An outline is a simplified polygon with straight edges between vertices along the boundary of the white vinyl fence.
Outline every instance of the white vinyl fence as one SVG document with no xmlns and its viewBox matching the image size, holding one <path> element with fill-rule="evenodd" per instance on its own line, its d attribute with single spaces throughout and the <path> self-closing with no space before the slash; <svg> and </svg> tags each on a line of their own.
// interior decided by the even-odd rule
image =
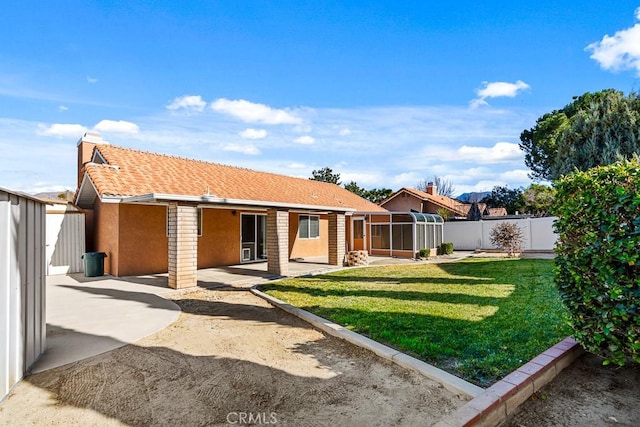
<svg viewBox="0 0 640 427">
<path fill-rule="evenodd" d="M 4 399 L 11 389 L 23 376 L 43 352 L 45 348 L 46 333 L 45 302 L 45 205 L 40 201 L 29 196 L 0 188 L 0 401 Z"/>
<path fill-rule="evenodd" d="M 444 241 L 449 242 L 453 242 L 454 250 L 496 249 L 491 243 L 490 238 L 490 231 L 497 225 L 503 222 L 514 223 L 518 225 L 523 232 L 525 237 L 522 249 L 525 250 L 542 251 L 553 250 L 558 237 L 553 230 L 553 221 L 557 218 L 553 217 L 538 218 L 513 219 L 495 220 L 465 221 L 444 222 Z"/>
<path fill-rule="evenodd" d="M 67 204 L 55 204 L 51 205 L 47 205 L 46 226 L 46 243 L 47 275 L 77 273 L 84 272 L 82 256 L 85 251 L 85 215 L 75 207 Z"/>
</svg>

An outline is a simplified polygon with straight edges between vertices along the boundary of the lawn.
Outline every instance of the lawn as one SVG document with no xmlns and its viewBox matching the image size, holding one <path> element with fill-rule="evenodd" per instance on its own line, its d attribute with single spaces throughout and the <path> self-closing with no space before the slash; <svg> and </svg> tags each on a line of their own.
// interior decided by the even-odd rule
<svg viewBox="0 0 640 427">
<path fill-rule="evenodd" d="M 260 287 L 268 294 L 405 352 L 483 387 L 490 385 L 571 333 L 566 321 L 567 315 L 553 284 L 553 261 L 525 259 L 468 259 L 453 263 L 408 265 L 348 269 L 329 274 L 286 280 Z"/>
</svg>

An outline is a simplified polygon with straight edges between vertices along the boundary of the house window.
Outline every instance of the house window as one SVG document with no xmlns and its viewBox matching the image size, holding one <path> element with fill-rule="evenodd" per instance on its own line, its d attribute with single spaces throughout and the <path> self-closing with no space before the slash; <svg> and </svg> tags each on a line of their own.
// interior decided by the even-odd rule
<svg viewBox="0 0 640 427">
<path fill-rule="evenodd" d="M 413 229 L 411 224 L 392 224 L 392 250 L 398 250 L 411 251 L 413 248 Z"/>
<path fill-rule="evenodd" d="M 198 237 L 202 237 L 202 208 L 197 208 L 197 233 Z M 169 209 L 167 205 L 166 214 L 166 236 L 169 237 Z"/>
<path fill-rule="evenodd" d="M 307 239 L 319 238 L 319 217 L 310 215 L 299 215 L 299 238 Z"/>
<path fill-rule="evenodd" d="M 371 224 L 371 249 L 391 249 L 390 236 L 390 224 Z"/>
</svg>

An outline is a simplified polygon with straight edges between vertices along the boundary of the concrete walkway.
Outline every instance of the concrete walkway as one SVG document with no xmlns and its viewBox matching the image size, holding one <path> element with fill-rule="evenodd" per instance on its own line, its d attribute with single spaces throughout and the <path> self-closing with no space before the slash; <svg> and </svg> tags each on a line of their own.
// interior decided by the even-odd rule
<svg viewBox="0 0 640 427">
<path fill-rule="evenodd" d="M 176 304 L 157 295 L 167 289 L 121 280 L 107 276 L 96 278 L 86 278 L 82 274 L 47 276 L 47 351 L 33 367 L 32 372 L 37 373 L 106 352 L 136 341 L 166 327 L 178 318 L 180 310 Z"/>
</svg>

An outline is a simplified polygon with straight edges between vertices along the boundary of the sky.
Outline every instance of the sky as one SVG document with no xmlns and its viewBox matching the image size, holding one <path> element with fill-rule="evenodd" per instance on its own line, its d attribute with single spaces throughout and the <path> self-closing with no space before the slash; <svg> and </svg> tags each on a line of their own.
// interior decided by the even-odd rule
<svg viewBox="0 0 640 427">
<path fill-rule="evenodd" d="M 491 190 L 494 186 L 525 187 L 531 183 L 518 142 L 521 131 L 533 127 L 538 116 L 570 103 L 573 96 L 613 87 L 626 93 L 640 89 L 640 1 L 560 1 L 330 1 L 313 0 L 247 1 L 238 0 L 56 1 L 4 1 L 0 15 L 0 187 L 27 192 L 75 190 L 78 139 L 87 131 L 96 131 L 115 145 L 308 178 L 313 170 L 328 167 L 339 173 L 344 184 L 354 180 L 362 187 L 400 189 L 438 176 L 452 183 L 456 193 Z"/>
</svg>

